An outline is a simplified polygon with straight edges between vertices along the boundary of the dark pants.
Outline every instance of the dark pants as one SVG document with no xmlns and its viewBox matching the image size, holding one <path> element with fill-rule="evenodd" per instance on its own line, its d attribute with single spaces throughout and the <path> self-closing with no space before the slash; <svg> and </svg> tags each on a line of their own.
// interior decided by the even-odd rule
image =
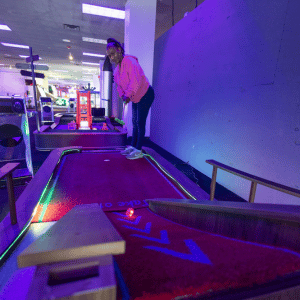
<svg viewBox="0 0 300 300">
<path fill-rule="evenodd" d="M 132 141 L 131 146 L 137 148 L 135 149 L 141 150 L 142 148 L 145 132 L 146 121 L 149 111 L 150 108 L 153 102 L 155 97 L 153 88 L 150 85 L 149 88 L 145 95 L 141 98 L 140 102 L 136 103 L 132 103 L 132 116 L 133 128 Z"/>
</svg>

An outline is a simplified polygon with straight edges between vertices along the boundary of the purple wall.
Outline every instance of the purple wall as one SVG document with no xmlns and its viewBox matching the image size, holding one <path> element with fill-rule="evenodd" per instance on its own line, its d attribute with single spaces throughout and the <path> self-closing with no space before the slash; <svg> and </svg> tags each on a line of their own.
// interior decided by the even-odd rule
<svg viewBox="0 0 300 300">
<path fill-rule="evenodd" d="M 300 31 L 299 20 L 300 2 L 296 0 L 265 1 L 207 0 L 198 7 L 157 40 L 155 45 L 154 76 L 153 85 L 157 96 L 152 107 L 151 126 L 151 140 L 210 177 L 213 169 L 204 160 L 213 159 L 241 170 L 300 190 Z M 222 171 L 218 171 L 217 182 L 244 198 L 248 199 L 250 188 L 250 182 Z M 258 185 L 255 202 L 268 203 L 300 204 L 300 199 Z"/>
<path fill-rule="evenodd" d="M 12 71 L 3 69 L 1 70 L 0 68 L 0 96 L 7 96 L 7 92 L 11 97 L 11 95 L 16 94 L 21 95 L 22 98 L 27 90 L 27 88 L 25 84 L 25 80 L 23 76 L 20 75 L 20 72 Z"/>
</svg>

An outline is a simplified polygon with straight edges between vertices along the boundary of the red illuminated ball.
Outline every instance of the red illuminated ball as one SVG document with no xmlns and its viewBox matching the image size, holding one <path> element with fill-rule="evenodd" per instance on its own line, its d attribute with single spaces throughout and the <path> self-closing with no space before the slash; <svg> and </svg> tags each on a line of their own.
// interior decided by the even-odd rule
<svg viewBox="0 0 300 300">
<path fill-rule="evenodd" d="M 132 208 L 128 208 L 126 212 L 126 216 L 128 217 L 132 217 L 134 213 L 134 209 Z"/>
</svg>

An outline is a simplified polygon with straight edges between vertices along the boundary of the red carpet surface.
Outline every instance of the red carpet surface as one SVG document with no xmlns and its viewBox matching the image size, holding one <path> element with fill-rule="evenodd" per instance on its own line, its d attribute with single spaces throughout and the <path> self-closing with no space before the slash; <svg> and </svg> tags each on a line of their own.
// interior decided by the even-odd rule
<svg viewBox="0 0 300 300">
<path fill-rule="evenodd" d="M 136 160 L 129 160 L 118 153 L 84 153 L 80 154 L 71 154 L 63 158 L 61 165 L 58 171 L 58 175 L 54 181 L 55 189 L 48 191 L 45 198 L 38 208 L 37 212 L 32 222 L 44 221 L 45 222 L 58 220 L 66 213 L 75 206 L 82 204 L 99 203 L 104 211 L 117 210 L 121 210 L 127 207 L 142 207 L 147 206 L 144 199 L 163 198 L 167 198 L 182 199 L 183 197 L 151 163 L 144 158 Z"/>
<path fill-rule="evenodd" d="M 76 205 L 94 203 L 99 203 L 106 214 L 126 242 L 126 253 L 122 255 L 116 255 L 115 259 L 117 264 L 116 271 L 124 279 L 119 282 L 118 291 L 122 290 L 127 296 L 123 295 L 124 299 L 172 299 L 176 297 L 188 295 L 193 296 L 205 295 L 208 293 L 229 290 L 257 285 L 270 282 L 283 276 L 300 270 L 300 254 L 288 250 L 241 241 L 207 233 L 181 225 L 165 219 L 151 212 L 146 206 L 144 199 L 158 198 L 169 198 L 180 199 L 184 197 L 145 159 L 131 161 L 117 153 L 85 153 L 68 155 L 62 161 L 52 185 L 56 189 L 49 189 L 33 221 L 56 221 Z M 135 215 L 131 218 L 126 217 L 125 212 L 128 207 L 135 207 Z"/>
<path fill-rule="evenodd" d="M 118 231 L 126 241 L 126 254 L 114 256 L 124 279 L 131 299 L 174 299 L 174 297 L 188 295 L 198 296 L 206 293 L 252 286 L 269 282 L 281 276 L 300 270 L 300 254 L 279 248 L 245 242 L 207 233 L 180 225 L 156 215 L 147 208 L 136 209 L 134 218 L 127 218 L 124 212 L 108 212 L 107 215 Z"/>
</svg>

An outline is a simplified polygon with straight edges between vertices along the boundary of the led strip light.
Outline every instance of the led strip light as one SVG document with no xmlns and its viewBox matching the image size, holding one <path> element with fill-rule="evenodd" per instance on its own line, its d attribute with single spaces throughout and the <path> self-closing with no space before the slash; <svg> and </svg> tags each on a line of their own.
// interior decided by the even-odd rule
<svg viewBox="0 0 300 300">
<path fill-rule="evenodd" d="M 155 162 L 155 163 L 162 172 L 167 176 L 172 179 L 173 182 L 185 193 L 192 199 L 195 200 L 197 200 L 194 196 L 185 189 L 173 176 L 158 163 L 152 156 L 148 154 L 144 154 L 144 156 L 146 156 L 150 158 L 151 160 Z"/>
</svg>

